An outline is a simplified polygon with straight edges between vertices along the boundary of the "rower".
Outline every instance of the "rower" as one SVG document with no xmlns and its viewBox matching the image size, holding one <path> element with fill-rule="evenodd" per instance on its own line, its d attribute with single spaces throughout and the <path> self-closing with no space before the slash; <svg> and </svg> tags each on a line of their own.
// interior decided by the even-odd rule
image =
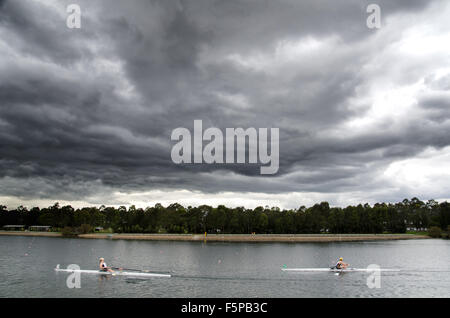
<svg viewBox="0 0 450 318">
<path fill-rule="evenodd" d="M 340 257 L 338 262 L 336 263 L 335 268 L 338 269 L 346 269 L 349 265 L 348 263 L 344 263 L 343 260 L 343 259 L 344 258 Z"/>
<path fill-rule="evenodd" d="M 99 261 L 99 266 L 101 271 L 110 272 L 115 272 L 110 268 L 108 267 L 104 260 L 104 258 L 100 258 Z"/>
</svg>

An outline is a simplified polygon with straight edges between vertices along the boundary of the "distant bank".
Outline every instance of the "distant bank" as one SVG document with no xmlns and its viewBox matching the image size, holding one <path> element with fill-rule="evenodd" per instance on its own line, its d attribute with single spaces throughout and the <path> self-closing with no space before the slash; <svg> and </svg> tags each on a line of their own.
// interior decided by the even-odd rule
<svg viewBox="0 0 450 318">
<path fill-rule="evenodd" d="M 340 242 L 363 241 L 393 240 L 416 239 L 427 239 L 431 237 L 425 235 L 405 234 L 313 234 L 223 234 L 210 234 L 206 235 L 198 234 L 130 234 L 122 233 L 118 234 L 95 233 L 91 234 L 79 234 L 78 238 L 94 239 L 137 240 L 172 241 L 200 241 L 223 242 Z M 61 237 L 63 237 L 61 233 L 53 232 L 34 232 L 12 231 L 0 231 L 0 235 L 19 236 Z"/>
</svg>

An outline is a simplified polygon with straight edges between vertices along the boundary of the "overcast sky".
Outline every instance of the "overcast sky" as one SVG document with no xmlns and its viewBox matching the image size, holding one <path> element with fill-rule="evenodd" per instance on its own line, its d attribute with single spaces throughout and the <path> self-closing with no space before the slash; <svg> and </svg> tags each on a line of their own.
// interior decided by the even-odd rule
<svg viewBox="0 0 450 318">
<path fill-rule="evenodd" d="M 48 206 L 56 202 L 75 206 L 98 205 L 131 205 L 144 206 L 177 202 L 185 205 L 272 206 L 291 208 L 327 201 L 334 205 L 399 201 L 414 197 L 442 200 L 450 197 L 450 4 L 448 0 L 347 0 L 343 1 L 327 0 L 196 0 L 122 1 L 0 0 L 0 203 L 12 208 L 22 204 L 28 206 Z M 259 175 L 259 165 L 175 165 L 171 159 L 171 132 L 179 126 L 193 130 L 194 119 L 201 119 L 204 127 L 280 128 L 280 168 L 276 175 Z M 75 2 L 81 7 L 81 29 L 69 29 L 66 25 L 66 6 Z M 368 29 L 366 8 L 372 2 L 381 7 L 381 29 Z"/>
</svg>

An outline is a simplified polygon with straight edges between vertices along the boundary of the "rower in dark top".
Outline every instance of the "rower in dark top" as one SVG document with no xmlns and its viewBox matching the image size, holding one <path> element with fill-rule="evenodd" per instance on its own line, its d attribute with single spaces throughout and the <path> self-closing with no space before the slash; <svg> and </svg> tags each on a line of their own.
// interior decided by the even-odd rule
<svg viewBox="0 0 450 318">
<path fill-rule="evenodd" d="M 104 260 L 104 258 L 100 258 L 99 261 L 99 266 L 101 271 L 110 272 L 115 272 L 110 268 L 108 267 Z"/>
<path fill-rule="evenodd" d="M 347 263 L 343 262 L 343 258 L 341 257 L 340 256 L 339 260 L 334 267 L 334 268 L 339 269 L 345 269 L 350 265 Z"/>
</svg>

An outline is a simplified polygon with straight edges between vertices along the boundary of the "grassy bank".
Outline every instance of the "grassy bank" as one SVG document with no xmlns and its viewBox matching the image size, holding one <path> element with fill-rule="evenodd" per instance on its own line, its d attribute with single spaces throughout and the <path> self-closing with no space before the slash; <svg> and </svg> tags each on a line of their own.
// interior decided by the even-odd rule
<svg viewBox="0 0 450 318">
<path fill-rule="evenodd" d="M 118 234 L 93 233 L 91 234 L 82 234 L 78 235 L 79 238 L 92 239 L 108 239 L 141 240 L 166 241 L 192 241 L 231 242 L 341 242 L 364 241 L 398 240 L 411 239 L 425 239 L 430 237 L 422 234 L 418 235 L 412 234 L 320 234 L 258 234 L 254 235 L 248 234 L 210 234 L 206 235 L 194 234 L 128 234 L 124 233 Z M 62 233 L 54 232 L 44 232 L 0 231 L 0 235 L 32 236 L 51 237 L 63 237 Z"/>
</svg>

